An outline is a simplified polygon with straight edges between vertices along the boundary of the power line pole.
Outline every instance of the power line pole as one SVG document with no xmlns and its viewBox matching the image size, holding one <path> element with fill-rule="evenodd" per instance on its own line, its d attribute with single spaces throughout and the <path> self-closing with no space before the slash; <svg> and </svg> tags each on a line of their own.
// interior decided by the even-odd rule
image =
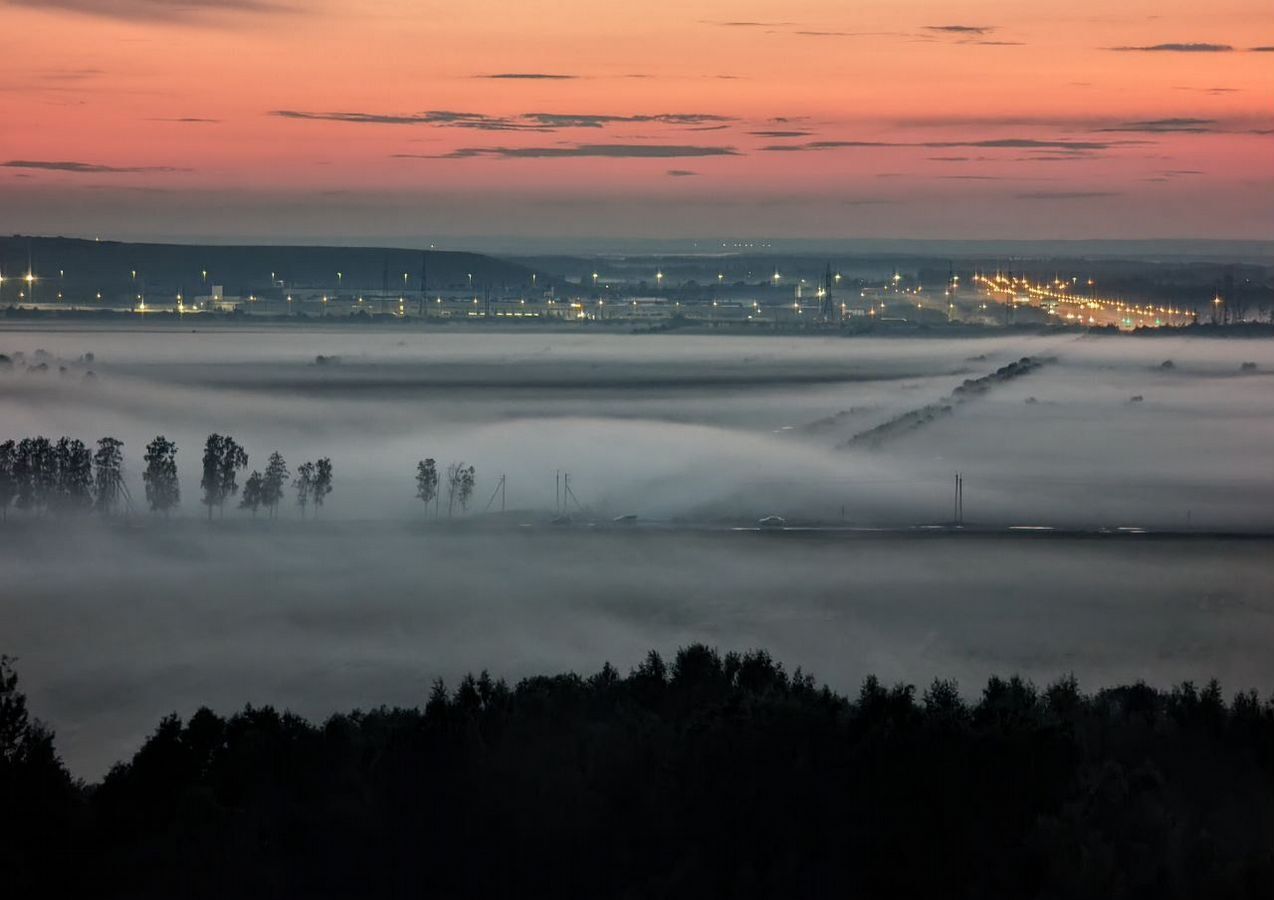
<svg viewBox="0 0 1274 900">
<path fill-rule="evenodd" d="M 573 501 L 580 512 L 584 512 L 584 509 L 578 500 L 570 486 L 569 473 L 563 473 L 563 504 L 565 510 L 567 500 Z"/>
<path fill-rule="evenodd" d="M 505 512 L 506 507 L 505 500 L 505 492 L 506 476 L 502 473 L 498 482 L 483 512 L 489 511 L 497 495 L 500 497 L 501 503 L 500 509 L 501 513 Z"/>
</svg>

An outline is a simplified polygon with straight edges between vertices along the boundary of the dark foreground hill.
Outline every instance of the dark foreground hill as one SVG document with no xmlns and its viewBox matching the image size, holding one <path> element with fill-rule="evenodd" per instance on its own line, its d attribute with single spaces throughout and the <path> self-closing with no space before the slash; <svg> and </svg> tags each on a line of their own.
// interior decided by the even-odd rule
<svg viewBox="0 0 1274 900">
<path fill-rule="evenodd" d="M 202 709 L 187 721 L 166 718 L 135 755 L 94 786 L 75 785 L 57 760 L 49 734 L 31 723 L 8 667 L 0 686 L 0 862 L 8 896 L 191 897 L 507 897 L 1268 898 L 1274 883 L 1274 708 L 1245 693 L 1226 704 L 1216 684 L 1161 692 L 1140 684 L 1084 695 L 1070 679 L 1039 690 L 1019 680 L 991 679 L 975 703 L 965 703 L 952 683 L 936 682 L 922 692 L 868 680 L 854 700 L 840 696 L 758 653 L 725 655 L 692 645 L 668 665 L 654 653 L 626 678 L 608 666 L 588 678 L 572 674 L 528 679 L 511 688 L 482 674 L 448 690 L 438 683 L 421 709 L 385 709 L 336 715 L 318 726 L 270 708 L 248 708 L 226 719 Z"/>
<path fill-rule="evenodd" d="M 531 284 L 533 269 L 480 254 L 450 251 L 357 247 L 279 246 L 239 246 L 127 243 L 62 238 L 13 236 L 0 238 L 0 271 L 5 279 L 0 305 L 17 303 L 18 280 L 28 272 L 28 262 L 37 278 L 36 300 L 52 301 L 60 289 L 71 300 L 90 298 L 100 291 L 106 299 L 143 290 L 151 297 L 170 297 L 182 290 L 192 298 L 211 285 L 223 285 L 227 296 L 244 296 L 280 290 L 279 286 L 348 292 L 381 290 L 418 292 L 424 274 L 431 289 L 467 288 L 484 289 Z M 546 275 L 538 273 L 536 283 L 547 288 Z"/>
</svg>

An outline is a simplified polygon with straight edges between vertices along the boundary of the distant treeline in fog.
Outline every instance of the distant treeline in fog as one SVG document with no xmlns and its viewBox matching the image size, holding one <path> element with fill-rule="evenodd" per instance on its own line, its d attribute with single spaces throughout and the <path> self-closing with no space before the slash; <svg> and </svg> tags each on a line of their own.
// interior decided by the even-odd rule
<svg viewBox="0 0 1274 900">
<path fill-rule="evenodd" d="M 134 755 L 93 786 L 75 781 L 60 762 L 51 733 L 30 717 L 10 661 L 0 662 L 0 862 L 10 896 L 197 897 L 974 897 L 1266 897 L 1274 878 L 1274 703 L 1248 691 L 1226 702 L 1217 683 L 1161 691 L 1140 683 L 1085 694 L 1071 677 L 1040 689 L 1018 678 L 990 678 L 976 701 L 966 702 L 954 682 L 937 680 L 923 691 L 866 678 L 856 698 L 841 696 L 759 652 L 725 654 L 694 644 L 666 661 L 654 652 L 625 677 L 608 665 L 587 678 L 573 673 L 526 678 L 513 687 L 484 673 L 449 687 L 438 680 L 417 708 L 383 708 L 335 715 L 317 725 L 275 708 L 249 706 L 227 718 L 203 708 L 186 720 L 168 715 Z"/>
<path fill-rule="evenodd" d="M 98 439 L 95 451 L 79 439 L 38 436 L 0 442 L 0 519 L 7 519 L 10 507 L 31 514 L 71 515 L 94 512 L 109 516 L 134 507 L 124 475 L 123 442 L 111 436 Z M 214 433 L 208 436 L 202 455 L 201 502 L 211 520 L 214 512 L 223 516 L 226 502 L 239 495 L 238 508 L 250 511 L 254 517 L 262 510 L 273 519 L 291 486 L 296 506 L 303 517 L 311 506 L 316 515 L 333 489 L 334 470 L 329 457 L 300 463 L 294 477 L 280 452 L 272 451 L 263 470 L 252 470 L 240 488 L 238 477 L 248 466 L 249 454 L 234 438 Z M 445 493 L 448 515 L 467 512 L 476 484 L 476 467 L 453 461 L 442 474 L 431 457 L 417 462 L 415 496 L 437 515 Z M 142 478 L 147 506 L 152 513 L 168 515 L 181 503 L 181 485 L 176 465 L 177 444 L 160 434 L 146 445 Z"/>
<path fill-rule="evenodd" d="M 473 285 L 530 284 L 533 278 L 546 288 L 559 282 L 555 276 L 512 262 L 472 252 L 392 248 L 254 245 L 244 246 L 130 243 L 49 237 L 0 236 L 0 269 L 9 281 L 10 272 L 33 273 L 35 300 L 51 301 L 61 292 L 69 301 L 90 300 L 100 293 L 107 299 L 137 295 L 172 297 L 184 290 L 190 297 L 209 290 L 212 285 L 225 286 L 226 294 L 279 293 L 293 286 L 339 286 L 348 291 L 378 290 L 387 287 L 414 295 L 425 285 L 435 288 Z M 17 287 L 5 287 L 0 306 L 18 303 Z"/>
</svg>

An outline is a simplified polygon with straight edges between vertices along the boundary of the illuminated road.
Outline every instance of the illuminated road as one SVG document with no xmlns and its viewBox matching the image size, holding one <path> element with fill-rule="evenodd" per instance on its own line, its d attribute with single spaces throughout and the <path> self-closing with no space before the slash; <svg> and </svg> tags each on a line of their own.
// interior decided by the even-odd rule
<svg viewBox="0 0 1274 900">
<path fill-rule="evenodd" d="M 996 303 L 1040 308 L 1060 321 L 1098 326 L 1115 326 L 1126 330 L 1193 324 L 1198 314 L 1178 307 L 1131 303 L 1117 298 L 1102 297 L 1095 293 L 1092 280 L 1081 286 L 1078 279 L 1059 279 L 1049 282 L 1032 282 L 1026 278 L 1011 277 L 998 273 L 993 276 L 976 275 L 974 280 Z"/>
</svg>

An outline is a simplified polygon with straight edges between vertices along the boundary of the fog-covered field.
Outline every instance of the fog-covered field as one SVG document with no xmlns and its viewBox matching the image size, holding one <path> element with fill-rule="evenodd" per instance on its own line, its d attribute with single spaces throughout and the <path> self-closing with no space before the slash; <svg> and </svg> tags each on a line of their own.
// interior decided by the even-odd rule
<svg viewBox="0 0 1274 900">
<path fill-rule="evenodd" d="M 71 522 L 12 513 L 0 532 L 0 652 L 15 654 L 34 708 L 52 723 L 75 771 L 95 776 L 169 710 L 273 702 L 316 715 L 344 706 L 421 701 L 432 677 L 485 668 L 509 677 L 611 661 L 626 668 L 647 649 L 704 639 L 726 648 L 761 646 L 846 690 L 867 672 L 914 681 L 954 674 L 971 690 L 987 673 L 1021 671 L 1043 680 L 1073 670 L 1088 687 L 1141 676 L 1161 682 L 1218 675 L 1231 687 L 1272 688 L 1270 541 L 1201 539 L 803 538 L 781 535 L 583 528 L 621 515 L 700 524 L 749 524 L 771 513 L 796 521 L 902 526 L 950 520 L 952 475 L 963 472 L 969 524 L 1266 532 L 1274 520 L 1274 345 L 1260 341 L 1056 336 L 950 340 L 261 328 L 123 330 L 5 326 L 0 352 L 21 359 L 0 376 L 0 440 L 36 434 L 123 438 L 132 497 L 142 507 L 141 447 L 158 432 L 177 441 L 184 503 L 173 521 Z M 235 435 L 258 468 L 275 448 L 291 462 L 331 456 L 336 486 L 318 521 L 301 522 L 289 506 L 271 523 L 230 508 L 212 526 L 198 520 L 201 443 L 212 431 Z M 414 463 L 424 457 L 475 464 L 479 512 L 504 474 L 509 517 L 498 526 L 429 524 L 414 491 Z M 944 403 L 956 387 L 1026 355 L 1051 361 L 874 446 L 844 446 L 853 436 L 909 411 Z M 572 476 L 574 527 L 551 529 L 557 472 Z"/>
<path fill-rule="evenodd" d="M 0 375 L 0 419 L 5 437 L 41 432 L 92 439 L 108 433 L 123 438 L 135 495 L 139 498 L 142 445 L 158 432 L 177 440 L 188 513 L 196 514 L 201 445 L 208 432 L 230 433 L 246 445 L 255 467 L 275 448 L 292 462 L 326 454 L 336 466 L 337 486 L 325 514 L 339 518 L 406 518 L 416 514 L 412 483 L 416 459 L 467 460 L 477 466 L 480 495 L 505 473 L 510 507 L 553 508 L 556 471 L 568 470 L 581 503 L 605 513 L 658 518 L 805 517 L 873 524 L 930 521 L 949 517 L 949 482 L 957 469 L 965 474 L 966 516 L 970 521 L 1181 527 L 1248 528 L 1270 524 L 1274 493 L 1270 453 L 1274 429 L 1274 345 L 1264 341 L 1114 338 L 1063 336 L 953 340 L 459 332 L 408 333 L 234 328 L 217 331 L 0 331 L 0 353 L 44 351 L 66 362 L 92 352 L 94 362 L 39 374 Z M 1057 360 L 871 452 L 839 448 L 853 434 L 946 397 L 960 382 L 1027 355 Z M 318 355 L 340 358 L 336 364 L 315 365 Z M 86 367 L 99 376 L 89 384 L 79 377 Z"/>
</svg>

